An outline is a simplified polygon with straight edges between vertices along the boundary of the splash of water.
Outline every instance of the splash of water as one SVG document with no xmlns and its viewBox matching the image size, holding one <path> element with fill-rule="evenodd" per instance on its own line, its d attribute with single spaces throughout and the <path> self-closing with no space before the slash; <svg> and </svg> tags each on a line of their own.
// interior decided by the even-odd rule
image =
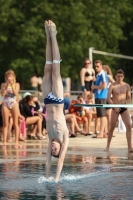
<svg viewBox="0 0 133 200">
<path fill-rule="evenodd" d="M 38 183 L 44 183 L 42 182 L 51 183 L 55 183 L 54 178 L 55 177 L 49 177 L 48 179 L 43 176 L 40 176 L 38 179 Z"/>
<path fill-rule="evenodd" d="M 115 169 L 133 169 L 133 166 L 117 166 L 119 167 L 114 167 L 108 168 L 101 170 L 93 172 L 88 174 L 81 175 L 73 174 L 75 175 L 69 174 L 67 174 L 62 177 L 61 176 L 59 182 L 70 181 L 78 181 L 76 180 L 87 178 L 96 176 L 101 175 L 102 175 L 103 172 L 107 172 L 112 170 Z M 40 183 L 40 184 L 44 182 L 47 183 L 55 183 L 54 178 L 55 177 L 49 177 L 49 179 L 47 179 L 43 176 L 42 176 L 38 178 L 38 183 Z"/>
</svg>

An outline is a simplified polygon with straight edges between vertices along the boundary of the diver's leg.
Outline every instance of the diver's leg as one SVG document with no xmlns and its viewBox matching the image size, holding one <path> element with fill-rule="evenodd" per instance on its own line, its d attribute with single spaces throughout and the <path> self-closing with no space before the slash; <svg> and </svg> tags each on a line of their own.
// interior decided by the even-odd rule
<svg viewBox="0 0 133 200">
<path fill-rule="evenodd" d="M 52 53 L 51 40 L 49 30 L 49 23 L 47 20 L 45 23 L 46 41 L 47 39 L 46 44 L 46 61 L 44 69 L 44 75 L 43 79 L 42 86 L 43 97 L 46 98 L 48 94 L 52 91 L 52 60 L 53 62 Z"/>
<path fill-rule="evenodd" d="M 58 45 L 56 37 L 57 31 L 56 32 L 56 27 L 54 23 L 50 21 L 50 29 L 49 27 L 51 39 L 52 45 L 52 53 L 53 57 L 52 72 L 52 91 L 53 95 L 59 98 L 63 98 L 63 86 L 61 77 L 60 72 L 60 54 Z"/>
</svg>

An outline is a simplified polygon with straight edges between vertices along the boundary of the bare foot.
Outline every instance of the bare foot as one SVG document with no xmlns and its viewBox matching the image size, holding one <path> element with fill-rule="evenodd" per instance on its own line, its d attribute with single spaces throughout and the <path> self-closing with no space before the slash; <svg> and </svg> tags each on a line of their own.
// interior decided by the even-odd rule
<svg viewBox="0 0 133 200">
<path fill-rule="evenodd" d="M 128 153 L 133 153 L 133 149 L 131 148 L 132 149 L 128 149 Z"/>
<path fill-rule="evenodd" d="M 52 38 L 52 35 L 56 35 L 57 33 L 56 26 L 53 22 L 49 20 L 48 22 L 49 26 L 50 35 Z"/>
<path fill-rule="evenodd" d="M 104 136 L 99 133 L 100 134 L 96 134 L 98 135 L 91 137 L 94 138 L 104 138 Z"/>
<path fill-rule="evenodd" d="M 100 134 L 97 134 L 97 138 L 104 138 L 104 136 Z"/>
<path fill-rule="evenodd" d="M 89 136 L 89 133 L 88 132 L 84 132 L 84 136 Z"/>
<path fill-rule="evenodd" d="M 107 147 L 103 150 L 105 151 L 109 151 L 109 148 Z"/>
<path fill-rule="evenodd" d="M 49 25 L 48 21 L 45 21 L 44 25 L 45 29 L 45 30 L 47 37 L 50 37 L 49 29 Z"/>
<path fill-rule="evenodd" d="M 104 138 L 107 138 L 109 136 L 106 134 L 104 134 Z"/>
<path fill-rule="evenodd" d="M 23 138 L 21 137 L 20 136 L 19 141 L 22 141 L 26 142 L 27 141 Z"/>
</svg>

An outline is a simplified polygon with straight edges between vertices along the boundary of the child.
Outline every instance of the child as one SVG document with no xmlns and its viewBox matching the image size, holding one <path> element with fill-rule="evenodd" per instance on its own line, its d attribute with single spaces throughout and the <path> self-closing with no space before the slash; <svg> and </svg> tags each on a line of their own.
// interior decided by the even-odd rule
<svg viewBox="0 0 133 200">
<path fill-rule="evenodd" d="M 95 133 L 97 134 L 98 133 L 97 128 L 98 130 L 98 120 L 95 108 L 93 107 L 87 107 L 89 106 L 85 107 L 86 113 L 86 115 L 88 119 L 88 123 L 89 135 L 92 135 L 92 131 L 91 133 L 90 129 L 91 122 L 94 118 L 95 120 Z M 93 94 L 91 93 L 87 95 L 86 104 L 93 104 L 93 100 L 94 102 L 93 98 Z"/>
<path fill-rule="evenodd" d="M 84 135 L 87 136 L 88 134 L 88 120 L 86 116 L 85 117 L 85 112 L 84 107 L 80 107 L 79 105 L 79 107 L 75 107 L 74 104 L 83 104 L 84 102 L 83 98 L 82 96 L 78 96 L 76 101 L 74 100 L 73 99 L 70 105 L 70 108 L 69 109 L 70 113 L 75 114 L 76 118 L 78 124 L 83 124 L 85 131 Z"/>
</svg>

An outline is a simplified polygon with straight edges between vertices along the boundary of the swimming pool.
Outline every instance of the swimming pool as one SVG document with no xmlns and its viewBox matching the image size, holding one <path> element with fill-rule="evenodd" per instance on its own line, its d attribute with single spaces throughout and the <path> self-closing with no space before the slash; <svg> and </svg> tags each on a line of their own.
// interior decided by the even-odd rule
<svg viewBox="0 0 133 200">
<path fill-rule="evenodd" d="M 132 190 L 133 180 L 133 154 L 128 154 L 126 141 L 125 139 L 125 135 L 119 134 L 113 139 L 110 152 L 104 152 L 103 150 L 106 144 L 106 139 L 91 139 L 90 137 L 80 136 L 75 139 L 70 139 L 69 145 L 61 175 L 58 183 L 54 183 L 53 179 L 56 172 L 57 161 L 56 157 L 52 159 L 51 177 L 49 181 L 45 179 L 45 164 L 47 140 L 45 141 L 28 141 L 28 143 L 21 145 L 20 149 L 17 150 L 13 148 L 13 144 L 9 145 L 5 150 L 0 149 L 0 200 L 32 200 L 30 199 L 37 200 L 92 200 L 133 200 L 133 194 Z"/>
<path fill-rule="evenodd" d="M 38 200 L 45 199 L 61 199 L 65 200 L 72 199 L 72 200 L 79 199 L 84 200 L 95 199 L 93 200 L 108 199 L 114 200 L 121 199 L 133 199 L 132 184 L 133 186 L 133 166 L 129 165 L 123 166 L 104 167 L 97 164 L 92 166 L 87 163 L 65 163 L 60 179 L 58 183 L 54 183 L 53 178 L 56 169 L 56 165 L 53 165 L 50 180 L 46 180 L 45 175 L 45 163 L 43 162 L 31 160 L 32 161 L 23 161 L 19 162 L 7 163 L 0 164 L 0 199 L 33 199 L 33 200 L 38 199 Z"/>
</svg>

